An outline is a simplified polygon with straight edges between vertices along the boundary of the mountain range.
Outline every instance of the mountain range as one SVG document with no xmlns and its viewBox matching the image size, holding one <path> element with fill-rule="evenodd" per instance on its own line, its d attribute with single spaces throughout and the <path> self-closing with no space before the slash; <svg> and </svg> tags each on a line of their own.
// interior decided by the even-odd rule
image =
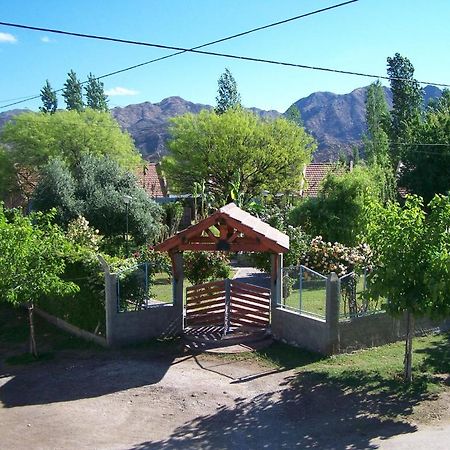
<svg viewBox="0 0 450 450">
<path fill-rule="evenodd" d="M 360 146 L 362 137 L 366 129 L 365 118 L 365 100 L 367 87 L 358 88 L 347 94 L 336 94 L 329 92 L 317 92 L 293 102 L 300 111 L 305 129 L 315 137 L 318 143 L 318 148 L 314 155 L 314 161 L 328 161 L 336 159 L 341 151 L 350 153 L 353 146 Z M 168 126 L 170 118 L 189 112 L 194 114 L 199 112 L 203 109 L 213 109 L 210 105 L 195 103 L 185 100 L 180 97 L 169 97 L 158 103 L 145 102 L 111 109 L 112 114 L 123 129 L 129 132 L 133 138 L 137 147 L 145 158 L 151 161 L 158 161 L 167 153 L 166 142 L 169 137 Z M 427 85 L 424 89 L 424 103 L 427 104 L 430 99 L 440 97 L 442 92 L 439 88 Z M 256 108 L 248 108 L 261 117 L 271 119 L 281 116 L 280 112 L 273 110 L 267 111 Z M 18 109 L 0 113 L 0 128 L 7 121 L 16 115 L 27 110 Z M 392 95 L 389 88 L 384 88 L 388 105 L 392 106 Z"/>
</svg>

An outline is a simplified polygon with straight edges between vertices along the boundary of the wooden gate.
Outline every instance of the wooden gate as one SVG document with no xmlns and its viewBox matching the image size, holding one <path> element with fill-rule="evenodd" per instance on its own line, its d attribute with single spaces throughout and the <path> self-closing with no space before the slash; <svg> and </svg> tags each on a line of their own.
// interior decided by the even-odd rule
<svg viewBox="0 0 450 450">
<path fill-rule="evenodd" d="M 270 323 L 270 303 L 271 293 L 270 289 L 227 279 L 186 288 L 186 310 L 185 323 L 186 327 L 217 326 L 223 327 L 224 334 L 244 328 L 258 328 L 263 329 L 268 327 Z"/>
</svg>

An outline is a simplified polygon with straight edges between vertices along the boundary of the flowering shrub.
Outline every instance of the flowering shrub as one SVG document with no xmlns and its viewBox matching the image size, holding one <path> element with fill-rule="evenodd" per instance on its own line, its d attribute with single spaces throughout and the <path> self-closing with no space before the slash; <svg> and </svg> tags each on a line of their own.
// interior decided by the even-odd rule
<svg viewBox="0 0 450 450">
<path fill-rule="evenodd" d="M 339 278 L 353 271 L 357 272 L 366 268 L 370 270 L 371 266 L 371 262 L 372 252 L 367 244 L 360 244 L 355 247 L 349 247 L 337 242 L 333 243 L 324 241 L 320 235 L 312 239 L 310 246 L 304 255 L 303 260 L 304 265 L 322 274 L 328 274 L 335 271 Z"/>
<path fill-rule="evenodd" d="M 78 246 L 84 247 L 94 251 L 98 251 L 99 244 L 102 238 L 99 234 L 99 230 L 93 228 L 89 226 L 89 221 L 81 215 L 69 223 L 68 226 L 66 235 L 69 241 Z"/>
</svg>

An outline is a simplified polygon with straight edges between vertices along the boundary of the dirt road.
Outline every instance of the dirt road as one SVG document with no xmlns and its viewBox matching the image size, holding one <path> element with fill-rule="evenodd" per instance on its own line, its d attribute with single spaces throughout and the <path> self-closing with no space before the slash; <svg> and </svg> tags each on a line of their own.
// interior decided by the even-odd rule
<svg viewBox="0 0 450 450">
<path fill-rule="evenodd" d="M 328 449 L 375 448 L 397 435 L 414 436 L 417 428 L 406 420 L 388 418 L 399 409 L 411 412 L 414 405 L 398 405 L 367 398 L 363 392 L 351 393 L 314 376 L 296 377 L 294 371 L 278 371 L 251 361 L 238 361 L 210 356 L 151 356 L 142 351 L 128 353 L 102 352 L 85 353 L 12 369 L 0 368 L 0 449 L 160 449 L 181 448 L 185 449 L 308 448 Z M 437 424 L 442 428 L 450 424 L 447 415 Z M 445 400 L 435 406 L 445 411 Z"/>
</svg>

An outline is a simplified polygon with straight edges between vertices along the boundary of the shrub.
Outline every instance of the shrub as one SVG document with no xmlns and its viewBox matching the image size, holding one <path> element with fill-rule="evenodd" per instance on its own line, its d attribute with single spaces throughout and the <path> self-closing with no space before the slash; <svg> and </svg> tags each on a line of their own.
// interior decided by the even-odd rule
<svg viewBox="0 0 450 450">
<path fill-rule="evenodd" d="M 231 270 L 228 264 L 229 263 L 227 255 L 225 253 L 217 252 L 208 252 L 184 252 L 184 272 L 187 279 L 194 285 L 203 283 L 212 280 L 228 278 L 230 276 Z"/>
</svg>

